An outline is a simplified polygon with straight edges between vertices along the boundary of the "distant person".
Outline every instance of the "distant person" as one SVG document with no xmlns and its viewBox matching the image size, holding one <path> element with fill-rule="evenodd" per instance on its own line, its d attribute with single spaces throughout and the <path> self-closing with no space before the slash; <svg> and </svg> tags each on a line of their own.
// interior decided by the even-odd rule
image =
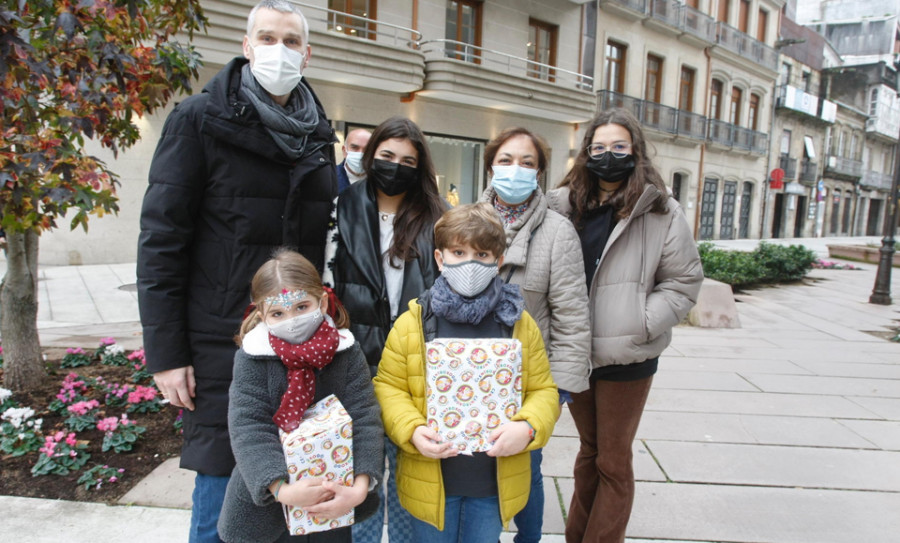
<svg viewBox="0 0 900 543">
<path fill-rule="evenodd" d="M 408 302 L 433 284 L 439 273 L 434 258 L 433 226 L 446 207 L 438 192 L 434 167 L 424 135 L 415 123 L 402 117 L 394 117 L 383 122 L 374 130 L 363 157 L 364 180 L 350 186 L 337 200 L 335 227 L 328 237 L 329 267 L 323 277 L 326 283 L 333 285 L 336 293 L 347 309 L 351 320 L 350 329 L 363 348 L 372 377 L 376 374 L 387 335 L 395 319 Z M 385 452 L 391 476 L 385 481 L 389 541 L 411 541 L 410 515 L 399 505 L 395 485 L 396 449 L 385 436 Z M 355 543 L 376 543 L 381 541 L 384 514 L 380 511 L 370 519 L 354 525 L 353 534 Z"/>
<path fill-rule="evenodd" d="M 446 199 L 450 206 L 453 207 L 459 205 L 459 193 L 456 185 L 451 183 L 448 191 L 446 195 Z"/>
<path fill-rule="evenodd" d="M 591 338 L 583 262 L 579 237 L 570 221 L 548 207 L 547 199 L 538 184 L 538 178 L 547 168 L 547 146 L 543 139 L 524 128 L 510 128 L 503 131 L 486 145 L 484 155 L 485 172 L 490 183 L 481 198 L 499 212 L 506 236 L 506 248 L 499 276 L 508 283 L 519 285 L 525 300 L 526 308 L 540 328 L 549 359 L 551 372 L 559 390 L 561 404 L 571 393 L 584 392 L 589 386 Z M 517 532 L 514 543 L 535 543 L 541 541 L 544 506 L 544 490 L 541 470 L 542 448 L 531 451 L 532 463 L 531 489 L 527 506 L 514 518 Z"/>
<path fill-rule="evenodd" d="M 279 542 L 289 536 L 281 504 L 304 508 L 306 512 L 332 520 L 357 507 L 355 518 L 360 521 L 377 510 L 378 496 L 373 490 L 383 474 L 383 425 L 364 356 L 347 327 L 349 317 L 329 289 L 324 288 L 315 267 L 299 253 L 282 249 L 260 268 L 252 280 L 251 295 L 254 309 L 243 322 L 238 340 L 241 347 L 235 356 L 228 417 L 232 448 L 237 462 L 228 486 L 218 526 L 222 539 L 229 542 Z M 279 430 L 288 433 L 296 429 L 308 407 L 334 393 L 352 419 L 353 486 L 347 486 L 307 474 L 291 484 Z M 311 534 L 305 542 L 351 543 L 351 527 L 343 527 Z"/>
<path fill-rule="evenodd" d="M 574 492 L 568 514 L 566 528 L 566 543 L 623 543 L 634 497 L 632 446 L 661 353 L 671 342 L 672 328 L 684 318 L 697 299 L 703 276 L 698 250 L 689 225 L 679 204 L 669 193 L 648 155 L 646 141 L 636 117 L 622 108 L 600 112 L 590 123 L 575 162 L 558 189 L 547 193 L 552 207 L 572 220 L 581 239 L 586 283 L 588 290 L 592 341 L 590 389 L 574 395 L 570 410 L 581 440 L 574 468 Z"/>
<path fill-rule="evenodd" d="M 334 134 L 323 109 L 302 73 L 310 57 L 307 20 L 293 3 L 281 0 L 265 0 L 250 10 L 242 57 L 234 59 L 218 72 L 199 94 L 184 99 L 167 118 L 151 164 L 148 187 L 143 202 L 137 261 L 138 295 L 147 365 L 163 395 L 176 407 L 185 407 L 181 467 L 197 472 L 193 496 L 190 542 L 219 542 L 216 526 L 228 480 L 234 466 L 227 426 L 228 393 L 236 348 L 233 339 L 249 300 L 249 280 L 277 246 L 289 246 L 299 251 L 320 271 L 324 264 L 325 234 L 337 188 L 333 150 Z"/>
<path fill-rule="evenodd" d="M 371 132 L 365 129 L 355 129 L 347 134 L 344 144 L 342 145 L 343 161 L 337 165 L 338 191 L 340 194 L 352 184 L 357 182 L 365 177 L 364 171 L 362 167 L 362 159 L 366 146 L 371 135 Z"/>
<path fill-rule="evenodd" d="M 487 204 L 479 203 L 458 206 L 447 211 L 435 226 L 435 259 L 442 272 L 432 287 L 407 305 L 409 309 L 398 318 L 388 338 L 375 381 L 376 395 L 381 406 L 386 433 L 399 449 L 397 484 L 402 505 L 413 515 L 413 537 L 401 540 L 420 543 L 497 543 L 503 529 L 528 500 L 531 465 L 530 451 L 543 447 L 551 435 L 558 413 L 558 397 L 539 328 L 526 310 L 519 286 L 507 284 L 497 276 L 506 246 L 506 236 L 496 212 Z M 520 341 L 521 404 L 517 411 L 503 408 L 511 420 L 491 428 L 491 415 L 483 412 L 486 437 L 492 445 L 490 450 L 466 455 L 426 423 L 429 407 L 426 396 L 426 344 L 438 338 L 456 338 L 462 353 L 468 340 L 482 339 L 494 343 L 512 338 Z M 448 404 L 466 412 L 472 405 L 455 393 Z M 496 370 L 497 358 L 484 353 L 479 363 Z M 480 381 L 488 385 L 495 381 L 493 375 Z M 502 381 L 498 370 L 496 382 Z"/>
</svg>

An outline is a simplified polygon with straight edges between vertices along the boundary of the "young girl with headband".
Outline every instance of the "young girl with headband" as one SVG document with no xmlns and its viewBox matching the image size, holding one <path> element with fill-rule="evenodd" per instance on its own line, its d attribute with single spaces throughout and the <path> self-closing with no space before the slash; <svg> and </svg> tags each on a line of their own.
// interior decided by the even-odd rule
<svg viewBox="0 0 900 543">
<path fill-rule="evenodd" d="M 349 526 L 294 538 L 288 533 L 281 504 L 302 507 L 306 513 L 336 519 L 354 509 L 357 522 L 375 511 L 379 498 L 374 491 L 383 471 L 382 423 L 364 355 L 350 332 L 348 315 L 331 290 L 324 287 L 314 266 L 299 253 L 281 249 L 256 272 L 251 284 L 252 307 L 243 323 L 237 341 L 241 348 L 235 356 L 234 376 L 229 393 L 228 423 L 232 446 L 237 464 L 230 479 L 218 526 L 220 537 L 228 542 L 308 541 L 318 543 L 350 543 L 351 533 Z M 320 477 L 304 477 L 291 484 L 278 429 L 288 433 L 297 427 L 306 409 L 330 394 L 336 395 L 352 419 L 354 483 L 348 487 Z"/>
</svg>

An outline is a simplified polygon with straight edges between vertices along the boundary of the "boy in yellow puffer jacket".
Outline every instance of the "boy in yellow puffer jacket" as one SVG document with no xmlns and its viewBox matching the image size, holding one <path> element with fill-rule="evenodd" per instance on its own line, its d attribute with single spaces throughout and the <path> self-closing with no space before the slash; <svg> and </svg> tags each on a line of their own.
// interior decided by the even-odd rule
<svg viewBox="0 0 900 543">
<path fill-rule="evenodd" d="M 435 258 L 442 273 L 431 289 L 409 303 L 409 310 L 398 318 L 388 337 L 374 382 L 387 435 L 399 448 L 397 484 L 401 504 L 413 515 L 415 541 L 433 543 L 453 542 L 494 543 L 511 518 L 526 505 L 530 486 L 530 451 L 545 446 L 558 416 L 558 393 L 550 371 L 540 329 L 524 309 L 524 301 L 516 285 L 508 285 L 496 276 L 507 244 L 504 229 L 493 207 L 485 204 L 469 204 L 449 209 L 435 225 Z M 518 340 L 521 345 L 521 407 L 511 415 L 510 421 L 488 432 L 489 451 L 460 455 L 460 449 L 427 425 L 425 343 L 441 338 L 468 340 L 489 339 Z"/>
</svg>

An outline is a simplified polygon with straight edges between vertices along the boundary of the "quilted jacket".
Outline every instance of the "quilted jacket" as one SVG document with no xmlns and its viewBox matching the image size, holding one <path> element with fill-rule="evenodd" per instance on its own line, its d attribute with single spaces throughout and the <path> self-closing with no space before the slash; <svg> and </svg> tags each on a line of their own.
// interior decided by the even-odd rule
<svg viewBox="0 0 900 543">
<path fill-rule="evenodd" d="M 374 383 L 376 396 L 380 404 L 386 433 L 399 448 L 398 459 L 397 488 L 401 505 L 417 518 L 443 530 L 445 499 L 440 460 L 422 456 L 411 442 L 414 429 L 426 424 L 425 374 L 424 352 L 426 336 L 431 339 L 436 329 L 436 320 L 426 303 L 424 307 L 415 299 L 409 302 L 409 310 L 398 317 L 388 337 Z M 540 331 L 526 310 L 514 327 L 512 337 L 521 340 L 523 352 L 523 406 L 513 419 L 528 421 L 535 430 L 535 438 L 525 451 L 512 456 L 497 458 L 497 474 L 501 517 L 504 525 L 526 505 L 529 495 L 531 466 L 530 451 L 544 446 L 551 435 L 558 414 L 558 395 L 551 374 Z"/>
</svg>

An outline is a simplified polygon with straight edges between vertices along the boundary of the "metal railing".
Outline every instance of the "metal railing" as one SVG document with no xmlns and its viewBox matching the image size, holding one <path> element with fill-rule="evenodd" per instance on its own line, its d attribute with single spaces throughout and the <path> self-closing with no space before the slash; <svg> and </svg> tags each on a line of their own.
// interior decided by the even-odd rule
<svg viewBox="0 0 900 543">
<path fill-rule="evenodd" d="M 373 40 L 377 38 L 391 41 L 393 45 L 415 49 L 423 37 L 421 33 L 413 29 L 343 12 L 301 2 L 290 2 L 303 8 L 303 13 L 309 24 L 311 30 L 323 30 L 342 34 L 361 39 Z"/>
<path fill-rule="evenodd" d="M 634 114 L 644 127 L 655 129 L 669 134 L 685 136 L 700 140 L 705 139 L 706 129 L 706 117 L 675 108 L 608 90 L 600 90 L 598 94 L 598 106 L 601 110 L 616 107 L 620 107 L 628 110 Z"/>
<path fill-rule="evenodd" d="M 788 155 L 782 154 L 779 158 L 779 166 L 784 172 L 784 178 L 793 180 L 797 178 L 797 159 L 792 158 Z"/>
<path fill-rule="evenodd" d="M 680 27 L 681 19 L 681 4 L 676 0 L 650 0 L 649 6 L 651 16 L 655 19 L 657 19 L 674 27 Z"/>
<path fill-rule="evenodd" d="M 681 5 L 680 27 L 686 32 L 714 44 L 716 40 L 716 22 L 713 18 L 702 12 L 696 9 L 686 5 Z"/>
<path fill-rule="evenodd" d="M 648 9 L 647 4 L 648 0 L 601 0 L 600 3 L 601 7 L 605 4 L 614 4 L 625 7 L 631 10 L 641 13 L 647 13 Z"/>
<path fill-rule="evenodd" d="M 839 175 L 858 178 L 862 176 L 863 172 L 862 168 L 863 164 L 859 161 L 831 155 L 833 156 L 828 156 L 826 164 L 826 170 Z"/>
<path fill-rule="evenodd" d="M 559 84 L 567 85 L 571 84 L 575 89 L 590 91 L 593 87 L 593 78 L 589 76 L 557 67 L 537 62 L 524 58 L 458 41 L 446 39 L 433 39 L 419 42 L 418 45 L 427 58 L 438 56 L 466 62 L 475 63 L 513 75 L 543 79 Z"/>
<path fill-rule="evenodd" d="M 892 186 L 892 176 L 889 174 L 868 170 L 863 173 L 861 184 L 874 189 L 889 191 Z"/>
<path fill-rule="evenodd" d="M 803 159 L 800 163 L 800 169 L 799 180 L 806 182 L 815 182 L 817 178 L 817 163 L 811 161 L 807 159 Z"/>
<path fill-rule="evenodd" d="M 732 147 L 734 139 L 734 131 L 735 125 L 722 121 L 714 119 L 708 119 L 708 139 L 713 142 Z"/>
<path fill-rule="evenodd" d="M 720 21 L 716 27 L 716 43 L 729 50 L 743 57 L 753 61 L 772 70 L 777 69 L 777 53 L 774 49 L 742 32 L 735 28 Z"/>
<path fill-rule="evenodd" d="M 768 140 L 767 134 L 742 127 L 723 121 L 712 119 L 708 119 L 708 126 L 707 139 L 715 143 L 735 148 L 749 151 L 756 154 L 764 154 L 767 152 Z"/>
</svg>

